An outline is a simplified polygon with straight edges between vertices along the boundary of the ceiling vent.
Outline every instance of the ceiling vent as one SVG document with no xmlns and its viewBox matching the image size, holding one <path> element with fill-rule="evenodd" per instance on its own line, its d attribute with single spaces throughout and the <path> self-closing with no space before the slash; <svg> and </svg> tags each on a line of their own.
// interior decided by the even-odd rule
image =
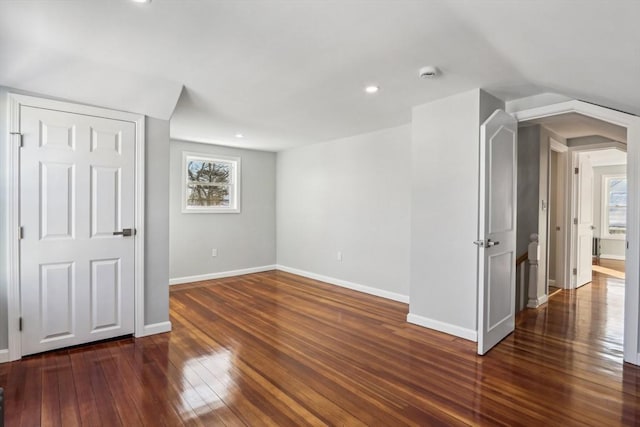
<svg viewBox="0 0 640 427">
<path fill-rule="evenodd" d="M 433 66 L 426 66 L 421 68 L 420 67 L 419 73 L 420 74 L 418 74 L 420 78 L 432 78 L 438 75 L 438 71 L 437 67 Z"/>
</svg>

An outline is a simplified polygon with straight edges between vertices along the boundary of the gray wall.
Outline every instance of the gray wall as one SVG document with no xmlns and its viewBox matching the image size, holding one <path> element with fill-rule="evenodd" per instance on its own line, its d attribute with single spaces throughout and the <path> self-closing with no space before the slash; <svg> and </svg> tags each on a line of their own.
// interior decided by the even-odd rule
<svg viewBox="0 0 640 427">
<path fill-rule="evenodd" d="M 277 174 L 277 220 L 278 264 L 403 295 L 409 295 L 409 243 L 410 149 L 411 127 L 406 125 L 376 132 L 290 150 L 278 153 Z M 337 261 L 337 251 L 344 253 L 342 262 Z"/>
<path fill-rule="evenodd" d="M 539 246 L 540 250 L 539 269 L 543 274 L 538 275 L 538 293 L 544 294 L 546 289 L 545 283 L 548 271 L 547 252 L 548 243 L 547 238 L 550 231 L 547 207 L 549 206 L 551 197 L 549 180 L 550 144 L 550 138 L 566 146 L 566 139 L 539 125 L 521 126 L 518 132 L 518 180 L 517 191 L 518 195 L 517 218 L 517 231 L 516 254 L 520 256 L 528 250 L 529 234 L 535 233 L 539 234 Z M 554 220 L 553 236 L 557 237 Z M 565 239 L 562 238 L 560 246 L 561 250 Z M 564 181 L 560 177 L 559 181 L 562 185 Z M 556 265 L 554 260 L 554 274 Z M 561 277 L 555 279 L 561 281 Z"/>
<path fill-rule="evenodd" d="M 521 127 L 518 130 L 518 161 L 517 194 L 517 231 L 516 256 L 520 256 L 522 253 L 526 252 L 529 241 L 529 234 L 538 232 L 538 213 L 540 162 L 540 126 L 537 125 Z"/>
<path fill-rule="evenodd" d="M 411 165 L 412 173 L 411 222 L 410 313 L 432 322 L 461 330 L 468 336 L 473 336 L 477 328 L 477 271 L 478 249 L 471 243 L 478 238 L 479 132 L 480 125 L 498 108 L 504 108 L 504 103 L 480 90 L 474 90 L 413 108 Z"/>
<path fill-rule="evenodd" d="M 275 180 L 276 154 L 271 152 L 245 150 L 213 145 L 173 140 L 171 144 L 170 187 L 170 277 L 174 279 L 225 272 L 234 270 L 274 265 L 276 261 L 275 208 Z M 182 151 L 206 154 L 236 156 L 241 157 L 241 213 L 182 213 Z M 212 257 L 212 248 L 218 249 L 218 257 Z"/>
<path fill-rule="evenodd" d="M 169 177 L 169 121 L 147 118 L 146 125 L 146 234 L 145 244 L 146 248 L 145 271 L 145 325 L 169 320 L 168 311 L 168 263 L 169 243 L 168 234 L 169 224 L 168 209 L 169 198 L 167 190 Z M 0 86 L 0 169 L 0 249 L 0 350 L 8 347 L 7 332 L 7 306 L 6 295 L 8 279 L 6 256 L 8 249 L 7 199 L 8 181 L 7 171 L 8 167 L 8 144 L 6 140 L 7 94 L 9 92 L 45 97 L 41 95 L 27 93 Z"/>
<path fill-rule="evenodd" d="M 146 151 L 145 220 L 145 325 L 169 321 L 169 294 L 168 290 L 169 278 L 169 197 L 167 189 L 169 185 L 169 121 L 147 118 L 146 123 Z"/>
<path fill-rule="evenodd" d="M 594 237 L 600 237 L 602 228 L 602 190 L 602 179 L 603 175 L 622 174 L 626 174 L 626 165 L 617 165 L 611 166 L 594 167 L 594 196 L 593 200 L 594 208 Z M 626 253 L 625 244 L 626 240 L 604 239 L 601 242 L 601 254 L 605 255 L 613 255 L 617 257 L 624 257 Z"/>
</svg>

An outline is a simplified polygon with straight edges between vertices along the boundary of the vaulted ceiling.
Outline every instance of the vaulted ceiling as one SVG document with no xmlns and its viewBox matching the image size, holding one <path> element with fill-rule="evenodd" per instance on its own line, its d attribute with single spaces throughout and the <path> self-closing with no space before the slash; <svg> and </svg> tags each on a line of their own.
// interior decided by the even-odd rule
<svg viewBox="0 0 640 427">
<path fill-rule="evenodd" d="M 457 1 L 354 0 L 256 1 L 155 0 L 145 5 L 126 0 L 70 0 L 60 1 L 0 0 L 0 85 L 82 102 L 142 113 L 171 120 L 171 134 L 176 138 L 274 150 L 342 137 L 410 122 L 412 106 L 474 88 L 480 87 L 507 101 L 548 91 L 640 114 L 640 1 L 630 0 L 545 0 L 531 1 L 479 0 Z M 418 68 L 432 63 L 441 69 L 440 77 L 428 80 L 417 78 Z M 372 96 L 363 92 L 367 84 L 380 85 L 380 91 Z"/>
</svg>

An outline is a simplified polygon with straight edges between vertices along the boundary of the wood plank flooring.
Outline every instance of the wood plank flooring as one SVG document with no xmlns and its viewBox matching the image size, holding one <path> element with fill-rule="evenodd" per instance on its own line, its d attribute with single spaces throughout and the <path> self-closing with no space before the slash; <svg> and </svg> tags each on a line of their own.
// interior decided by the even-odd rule
<svg viewBox="0 0 640 427">
<path fill-rule="evenodd" d="M 593 265 L 592 267 L 594 272 L 614 277 L 620 279 L 625 279 L 625 265 L 624 261 L 617 260 L 601 259 L 599 265 Z"/>
<path fill-rule="evenodd" d="M 640 369 L 622 363 L 623 308 L 623 280 L 595 274 L 593 283 L 574 291 L 559 292 L 544 308 L 522 312 L 516 331 L 484 357 L 476 356 L 474 343 L 406 323 L 407 305 L 351 291 L 282 272 L 271 272 L 171 287 L 171 333 L 134 340 L 130 338 L 32 356 L 11 364 L 0 364 L 0 386 L 5 388 L 6 426 L 139 426 L 218 426 L 312 426 L 545 425 L 640 426 Z"/>
</svg>

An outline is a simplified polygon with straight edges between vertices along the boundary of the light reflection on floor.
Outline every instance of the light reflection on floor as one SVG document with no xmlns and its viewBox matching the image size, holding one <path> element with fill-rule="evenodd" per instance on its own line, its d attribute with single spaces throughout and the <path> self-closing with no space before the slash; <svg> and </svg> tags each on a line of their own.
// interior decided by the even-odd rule
<svg viewBox="0 0 640 427">
<path fill-rule="evenodd" d="M 181 415 L 188 419 L 195 418 L 225 406 L 224 400 L 229 396 L 229 387 L 233 382 L 231 371 L 232 367 L 232 353 L 226 349 L 219 349 L 214 353 L 188 360 L 182 368 L 182 385 L 181 400 L 183 411 Z M 207 382 L 202 378 L 207 378 Z"/>
</svg>

